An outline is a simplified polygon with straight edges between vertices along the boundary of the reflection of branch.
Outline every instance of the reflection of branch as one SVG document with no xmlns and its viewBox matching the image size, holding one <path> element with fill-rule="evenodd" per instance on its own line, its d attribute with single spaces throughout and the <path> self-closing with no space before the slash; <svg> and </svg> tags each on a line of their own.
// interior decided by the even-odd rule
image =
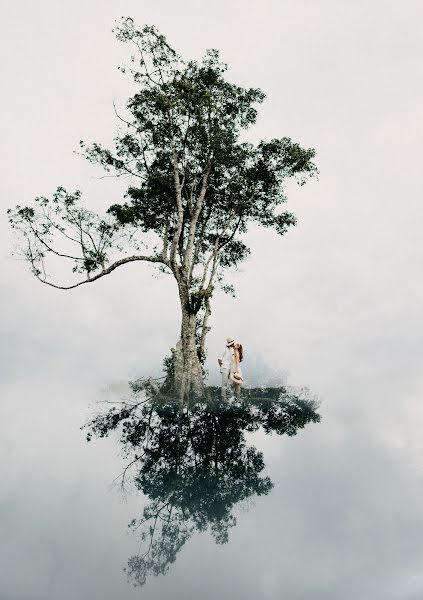
<svg viewBox="0 0 423 600">
<path fill-rule="evenodd" d="M 194 461 L 196 468 L 198 465 L 197 458 L 197 454 L 195 444 L 193 433 L 192 431 L 190 419 L 188 417 L 188 427 L 189 437 L 193 451 L 194 457 Z"/>
<path fill-rule="evenodd" d="M 136 527 L 131 525 L 134 531 L 138 530 L 139 528 L 140 527 L 150 520 L 155 516 L 157 518 L 163 509 L 170 505 L 170 501 L 168 501 L 161 506 L 155 514 L 156 515 L 151 515 L 150 517 L 146 517 L 142 519 L 139 520 L 137 525 Z M 135 523 L 135 519 L 134 522 L 132 523 Z"/>
<path fill-rule="evenodd" d="M 141 455 L 137 455 L 134 460 L 129 463 L 124 469 L 121 475 L 117 476 L 113 481 L 114 484 L 118 479 L 121 479 L 121 483 L 120 486 L 122 490 L 124 490 L 125 480 L 126 473 L 130 467 L 144 457 L 145 453 L 145 450 Z"/>
<path fill-rule="evenodd" d="M 151 532 L 150 538 L 150 542 L 148 547 L 144 554 L 143 553 L 142 558 L 145 558 L 149 553 L 154 540 L 154 538 L 157 522 L 160 512 L 162 509 L 161 508 L 155 516 L 154 521 L 154 523 Z"/>
<path fill-rule="evenodd" d="M 138 552 L 128 560 L 127 577 L 137 585 L 144 585 L 148 576 L 165 574 L 181 549 L 195 530 L 202 531 L 209 529 L 218 544 L 227 543 L 229 529 L 235 525 L 234 508 L 238 503 L 247 501 L 253 495 L 260 496 L 268 494 L 273 485 L 269 477 L 261 474 L 265 466 L 262 453 L 246 443 L 245 432 L 257 431 L 261 426 L 266 433 L 293 435 L 311 421 L 318 422 L 319 417 L 315 412 L 316 406 L 283 388 L 259 388 L 248 393 L 242 402 L 237 403 L 236 412 L 213 401 L 187 406 L 181 412 L 179 404 L 169 407 L 167 403 L 157 402 L 150 396 L 151 407 L 143 407 L 139 414 L 128 413 L 119 422 L 123 433 L 121 440 L 126 451 L 135 451 L 121 476 L 124 484 L 130 480 L 124 476 L 135 463 L 139 474 L 134 479 L 135 487 L 146 495 L 150 502 L 145 506 L 140 519 L 133 519 L 129 526 L 140 539 Z M 115 430 L 118 418 L 109 413 L 97 423 L 97 435 L 103 437 L 108 430 Z M 211 396 L 209 400 L 220 399 L 220 390 Z"/>
</svg>

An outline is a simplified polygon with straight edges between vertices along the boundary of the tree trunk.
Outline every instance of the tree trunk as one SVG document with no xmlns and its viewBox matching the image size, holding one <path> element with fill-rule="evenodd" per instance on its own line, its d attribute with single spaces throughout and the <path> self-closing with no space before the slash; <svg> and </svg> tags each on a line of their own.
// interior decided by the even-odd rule
<svg viewBox="0 0 423 600">
<path fill-rule="evenodd" d="M 181 334 L 174 353 L 174 384 L 175 390 L 180 398 L 183 399 L 191 395 L 197 396 L 201 396 L 204 390 L 204 378 L 203 371 L 199 356 L 199 350 L 197 346 L 196 334 L 197 330 L 197 313 L 190 304 L 189 293 L 183 286 L 179 286 L 179 292 L 181 303 L 182 316 L 181 327 Z"/>
<path fill-rule="evenodd" d="M 181 392 L 182 397 L 192 394 L 197 396 L 201 395 L 204 389 L 204 381 L 203 372 L 198 353 L 196 335 L 196 331 L 197 319 L 195 314 L 184 314 L 182 318 L 181 337 L 183 361 L 183 374 Z"/>
</svg>

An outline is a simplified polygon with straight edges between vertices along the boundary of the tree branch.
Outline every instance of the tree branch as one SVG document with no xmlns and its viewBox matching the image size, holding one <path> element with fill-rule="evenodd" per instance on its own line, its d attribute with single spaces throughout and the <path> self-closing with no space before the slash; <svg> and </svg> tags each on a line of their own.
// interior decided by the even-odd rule
<svg viewBox="0 0 423 600">
<path fill-rule="evenodd" d="M 172 158 L 174 174 L 174 181 L 176 197 L 177 211 L 177 219 L 176 228 L 172 242 L 170 256 L 170 261 L 172 265 L 175 265 L 175 257 L 183 225 L 183 215 L 184 217 L 182 198 L 182 185 L 180 180 L 176 150 L 175 145 L 174 135 L 171 114 L 169 114 L 172 152 Z"/>
<path fill-rule="evenodd" d="M 200 352 L 201 356 L 205 358 L 205 346 L 206 336 L 210 329 L 207 324 L 209 318 L 211 314 L 211 307 L 210 296 L 206 296 L 205 303 L 205 313 L 203 319 L 201 332 L 200 345 Z"/>
<path fill-rule="evenodd" d="M 38 230 L 34 227 L 30 221 L 28 221 L 29 226 L 34 236 L 41 244 L 45 246 L 49 252 L 51 252 L 56 255 L 63 258 L 68 258 L 74 260 L 84 260 L 83 258 L 61 253 L 55 250 L 50 246 L 45 241 L 38 232 Z"/>
<path fill-rule="evenodd" d="M 189 275 L 193 258 L 193 249 L 194 241 L 198 218 L 199 218 L 207 189 L 208 178 L 211 170 L 211 154 L 208 158 L 204 172 L 203 172 L 201 189 L 196 203 L 194 213 L 191 219 L 188 236 L 187 246 L 184 255 L 184 268 Z"/>
<path fill-rule="evenodd" d="M 115 262 L 107 268 L 102 271 L 96 275 L 90 278 L 88 278 L 75 284 L 68 286 L 60 286 L 47 281 L 39 277 L 39 275 L 36 275 L 39 280 L 43 283 L 57 289 L 61 289 L 65 290 L 72 289 L 84 284 L 92 282 L 104 276 L 109 274 L 117 268 L 122 265 L 131 262 L 138 261 L 142 261 L 160 263 L 166 264 L 168 267 L 168 261 L 163 259 L 162 257 L 146 256 L 134 256 L 121 259 Z"/>
</svg>

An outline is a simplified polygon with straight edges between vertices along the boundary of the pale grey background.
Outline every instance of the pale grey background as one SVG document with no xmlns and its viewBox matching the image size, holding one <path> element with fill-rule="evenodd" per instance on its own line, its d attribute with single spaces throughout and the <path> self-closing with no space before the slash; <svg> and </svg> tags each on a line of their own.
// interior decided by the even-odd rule
<svg viewBox="0 0 423 600">
<path fill-rule="evenodd" d="M 418 0 L 331 0 L 175 2 L 29 0 L 2 5 L 1 24 L 1 257 L 0 574 L 0 598 L 7 600 L 111 600 L 117 598 L 247 598 L 415 600 L 422 597 L 423 474 L 421 345 L 423 306 L 422 189 L 421 170 L 423 83 L 421 76 L 423 6 Z M 79 428 L 104 386 L 141 373 L 159 372 L 161 359 L 177 338 L 177 299 L 172 280 L 153 278 L 149 266 L 130 265 L 91 286 L 64 293 L 39 285 L 20 262 L 10 259 L 11 242 L 4 209 L 53 191 L 58 184 L 82 189 L 90 206 L 106 206 L 119 199 L 122 188 L 72 153 L 80 139 L 110 141 L 115 125 L 112 101 L 123 102 L 131 86 L 116 69 L 125 52 L 110 32 L 116 17 L 129 14 L 139 23 L 155 23 L 183 55 L 198 57 L 209 47 L 220 48 L 234 81 L 261 87 L 269 94 L 250 139 L 287 135 L 316 150 L 321 180 L 292 190 L 290 203 L 300 224 L 283 239 L 262 231 L 251 231 L 252 256 L 234 276 L 238 298 L 216 297 L 209 344 L 211 371 L 223 338 L 232 333 L 247 347 L 246 373 L 270 355 L 271 368 L 288 374 L 290 384 L 307 385 L 323 399 L 323 421 L 290 440 L 259 437 L 276 489 L 241 515 L 228 545 L 218 548 L 206 534 L 191 540 L 166 578 L 156 580 L 141 591 L 128 587 L 121 568 L 137 544 L 125 532 L 126 522 L 140 511 L 141 500 L 131 497 L 126 504 L 108 485 L 120 467 L 114 443 L 86 445 Z"/>
</svg>

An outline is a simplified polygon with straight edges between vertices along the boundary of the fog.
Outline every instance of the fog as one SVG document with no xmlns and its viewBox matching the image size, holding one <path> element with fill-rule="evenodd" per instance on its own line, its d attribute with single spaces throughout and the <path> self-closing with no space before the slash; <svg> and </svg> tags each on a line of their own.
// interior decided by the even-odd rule
<svg viewBox="0 0 423 600">
<path fill-rule="evenodd" d="M 50 600 L 136 598 L 249 598 L 415 600 L 423 594 L 421 569 L 423 448 L 421 438 L 422 407 L 421 344 L 423 326 L 421 160 L 423 82 L 419 74 L 423 48 L 421 2 L 318 0 L 198 3 L 188 0 L 181 6 L 166 0 L 151 3 L 98 1 L 76 2 L 26 1 L 2 5 L 1 194 L 0 452 L 2 479 L 0 499 L 0 596 L 8 600 Z M 145 264 L 128 265 L 92 285 L 61 293 L 37 282 L 22 261 L 11 257 L 14 241 L 7 222 L 6 209 L 52 193 L 58 185 L 82 190 L 88 206 L 101 209 L 121 198 L 123 187 L 75 155 L 79 140 L 110 142 L 116 127 L 112 101 L 123 104 L 132 86 L 116 69 L 126 53 L 111 33 L 114 21 L 124 13 L 140 24 L 154 23 L 183 56 L 198 58 L 210 47 L 218 47 L 234 82 L 263 88 L 267 95 L 249 139 L 289 136 L 306 147 L 316 147 L 320 179 L 288 190 L 288 208 L 297 214 L 299 224 L 282 239 L 266 230 L 250 230 L 251 255 L 231 277 L 237 292 L 235 299 L 219 294 L 214 301 L 208 345 L 209 381 L 217 381 L 217 357 L 227 335 L 233 335 L 245 345 L 245 381 L 276 374 L 295 386 L 308 386 L 321 400 L 322 423 L 303 430 L 293 439 L 257 434 L 253 441 L 262 451 L 275 489 L 248 507 L 241 508 L 227 545 L 216 546 L 208 534 L 198 534 L 186 545 L 167 576 L 152 580 L 141 590 L 130 587 L 122 570 L 138 543 L 127 531 L 127 522 L 142 510 L 144 499 L 134 494 L 125 499 L 110 484 L 123 465 L 115 439 L 87 443 L 81 428 L 108 387 L 141 375 L 160 375 L 162 359 L 177 340 L 179 325 L 177 293 L 173 281 Z M 64 282 L 67 272 L 59 270 L 56 276 Z"/>
</svg>

